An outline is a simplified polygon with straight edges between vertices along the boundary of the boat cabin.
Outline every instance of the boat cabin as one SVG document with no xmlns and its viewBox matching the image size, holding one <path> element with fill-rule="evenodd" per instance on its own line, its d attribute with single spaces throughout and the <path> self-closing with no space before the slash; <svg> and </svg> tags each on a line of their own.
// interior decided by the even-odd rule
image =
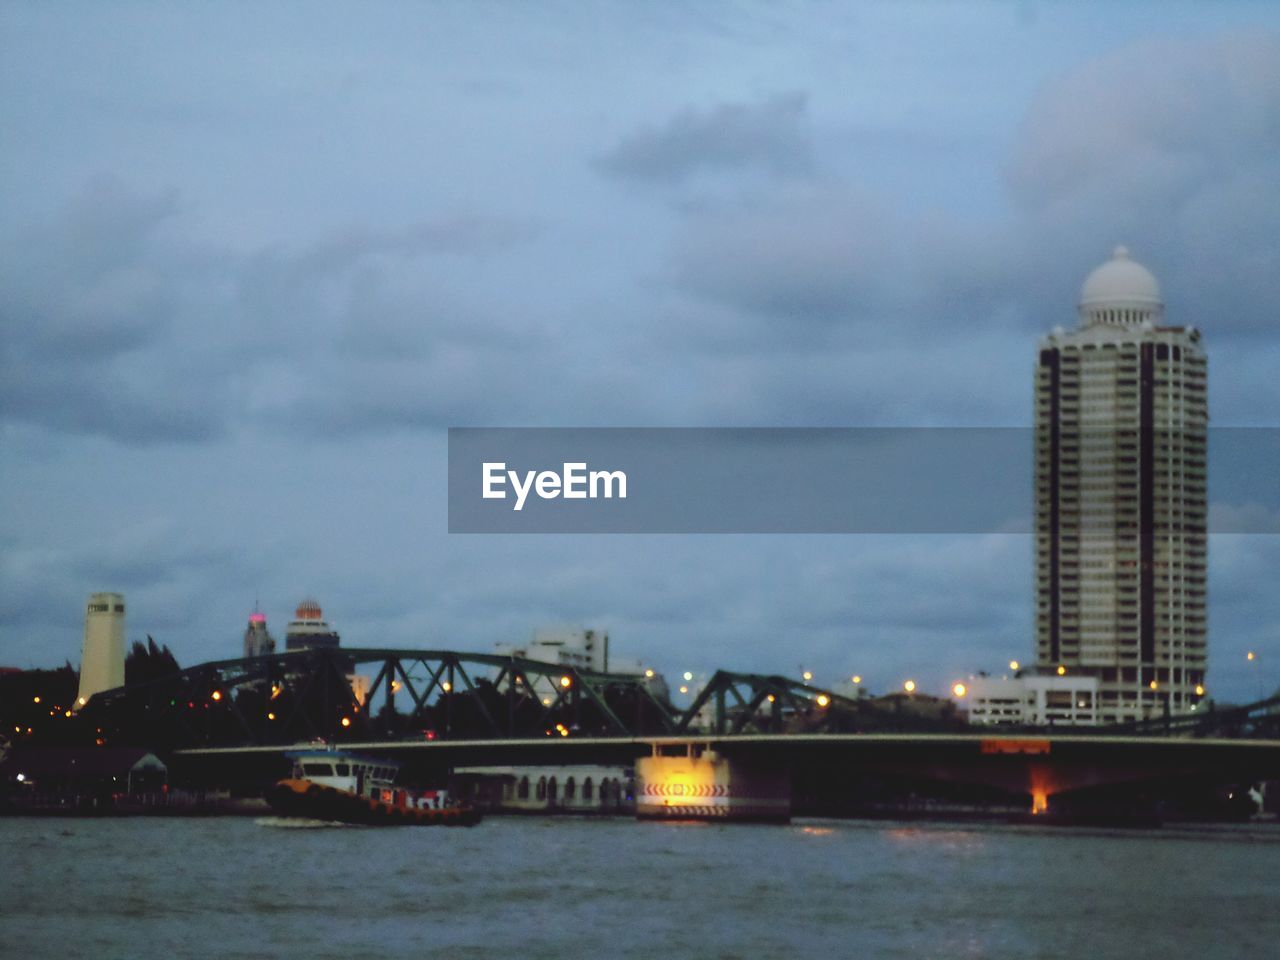
<svg viewBox="0 0 1280 960">
<path fill-rule="evenodd" d="M 293 763 L 292 778 L 303 779 L 325 786 L 363 796 L 378 796 L 380 791 L 391 788 L 399 771 L 399 764 L 383 759 L 370 758 L 324 750 L 314 750 L 286 754 Z"/>
</svg>

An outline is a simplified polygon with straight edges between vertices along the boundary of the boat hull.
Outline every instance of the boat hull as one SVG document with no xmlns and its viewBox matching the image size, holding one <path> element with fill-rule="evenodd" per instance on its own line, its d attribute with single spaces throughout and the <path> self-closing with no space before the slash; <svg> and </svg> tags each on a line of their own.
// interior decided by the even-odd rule
<svg viewBox="0 0 1280 960">
<path fill-rule="evenodd" d="M 420 808 L 396 805 L 301 779 L 287 779 L 279 782 L 268 792 L 267 800 L 277 815 L 373 826 L 473 826 L 481 820 L 481 813 L 468 805 L 437 808 Z"/>
</svg>

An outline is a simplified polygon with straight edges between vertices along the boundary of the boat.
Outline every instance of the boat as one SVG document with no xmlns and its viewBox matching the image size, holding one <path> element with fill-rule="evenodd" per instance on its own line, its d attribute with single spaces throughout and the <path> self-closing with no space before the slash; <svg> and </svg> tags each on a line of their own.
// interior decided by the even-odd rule
<svg viewBox="0 0 1280 960">
<path fill-rule="evenodd" d="M 395 784 L 400 765 L 384 759 L 359 756 L 331 749 L 316 748 L 286 753 L 293 765 L 291 776 L 279 781 L 268 791 L 267 799 L 276 815 L 375 826 L 428 825 L 473 826 L 481 820 L 481 813 L 473 806 L 457 802 L 444 790 L 413 790 Z"/>
</svg>

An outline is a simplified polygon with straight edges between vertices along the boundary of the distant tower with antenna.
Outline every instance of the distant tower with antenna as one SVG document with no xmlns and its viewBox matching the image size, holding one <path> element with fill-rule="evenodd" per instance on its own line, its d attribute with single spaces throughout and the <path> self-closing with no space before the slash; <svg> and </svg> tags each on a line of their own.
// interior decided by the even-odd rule
<svg viewBox="0 0 1280 960">
<path fill-rule="evenodd" d="M 274 653 L 276 649 L 276 642 L 269 632 L 265 615 L 260 612 L 255 606 L 254 612 L 250 615 L 244 637 L 243 654 L 245 658 L 254 658 Z"/>
<path fill-rule="evenodd" d="M 125 615 L 125 603 L 121 593 L 93 593 L 87 602 L 77 705 L 81 708 L 95 693 L 123 686 L 125 673 L 124 627 Z"/>
</svg>

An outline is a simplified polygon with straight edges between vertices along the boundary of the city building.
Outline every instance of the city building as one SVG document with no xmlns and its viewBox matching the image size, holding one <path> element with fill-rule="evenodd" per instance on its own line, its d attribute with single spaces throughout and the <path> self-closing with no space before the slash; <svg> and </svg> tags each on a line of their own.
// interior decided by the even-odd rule
<svg viewBox="0 0 1280 960">
<path fill-rule="evenodd" d="M 661 700 L 669 700 L 669 689 L 664 677 L 638 660 L 623 660 L 611 658 L 608 633 L 571 625 L 537 627 L 530 642 L 524 645 L 498 644 L 497 651 L 500 655 L 520 657 L 538 662 L 559 665 L 587 671 L 633 676 L 643 683 L 651 695 Z M 536 691 L 546 699 L 554 696 L 556 692 L 547 680 L 534 683 Z"/>
<path fill-rule="evenodd" d="M 1207 660 L 1206 637 L 1207 534 L 1206 525 L 1206 455 L 1207 433 L 1206 357 L 1197 328 L 1163 325 L 1163 304 L 1156 278 L 1121 247 L 1083 283 L 1078 328 L 1068 332 L 1058 327 L 1040 343 L 1036 380 L 1036 673 L 1046 676 L 1087 676 L 1098 680 L 1097 721 L 1108 723 L 1190 711 L 1203 695 Z"/>
<path fill-rule="evenodd" d="M 511 645 L 498 645 L 499 652 L 506 655 L 513 655 L 545 663 L 561 665 L 596 672 L 609 672 L 609 638 L 607 633 L 570 625 L 558 625 L 536 628 L 529 644 L 521 646 Z"/>
<path fill-rule="evenodd" d="M 274 653 L 276 649 L 276 642 L 269 632 L 265 615 L 256 611 L 250 615 L 247 628 L 244 635 L 243 657 L 248 658 L 253 658 Z"/>
<path fill-rule="evenodd" d="M 299 603 L 295 612 L 295 619 L 289 623 L 286 629 L 285 647 L 286 651 L 322 648 L 335 648 L 339 646 L 339 633 L 324 621 L 322 609 L 316 600 L 308 598 Z"/>
<path fill-rule="evenodd" d="M 1057 725 L 1094 725 L 1098 723 L 1098 705 L 1099 677 L 1076 674 L 1025 674 L 1012 677 L 974 677 L 964 683 L 964 694 L 954 696 L 958 706 L 966 712 L 969 723 L 976 725 L 1050 726 Z"/>
<path fill-rule="evenodd" d="M 125 660 L 124 637 L 125 605 L 123 595 L 116 593 L 93 593 L 87 601 L 77 704 L 81 708 L 95 693 L 123 686 L 125 677 Z"/>
</svg>

